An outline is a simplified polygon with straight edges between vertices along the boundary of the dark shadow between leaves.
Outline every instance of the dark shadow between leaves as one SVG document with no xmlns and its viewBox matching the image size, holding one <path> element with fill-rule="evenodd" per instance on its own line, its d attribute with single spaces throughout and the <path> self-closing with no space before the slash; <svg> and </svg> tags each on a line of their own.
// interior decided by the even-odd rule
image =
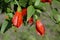
<svg viewBox="0 0 60 40">
<path fill-rule="evenodd" d="M 9 22 L 4 32 L 4 33 L 13 26 L 12 25 L 11 21 L 10 20 Z"/>
<path fill-rule="evenodd" d="M 0 30 L 1 32 L 1 28 L 2 24 L 0 24 Z"/>
</svg>

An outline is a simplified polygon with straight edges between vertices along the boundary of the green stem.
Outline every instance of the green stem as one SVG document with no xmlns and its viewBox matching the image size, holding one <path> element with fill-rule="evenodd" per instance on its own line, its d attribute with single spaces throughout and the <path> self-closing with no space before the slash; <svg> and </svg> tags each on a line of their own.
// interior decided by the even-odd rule
<svg viewBox="0 0 60 40">
<path fill-rule="evenodd" d="M 36 15 L 34 15 L 36 20 L 38 19 L 38 16 Z"/>
<path fill-rule="evenodd" d="M 36 9 L 37 12 L 42 13 L 39 9 Z"/>
<path fill-rule="evenodd" d="M 18 0 L 15 0 L 16 4 L 19 6 L 18 2 L 16 1 Z"/>
<path fill-rule="evenodd" d="M 17 1 L 18 0 L 15 0 L 15 1 L 18 6 L 17 11 L 21 12 L 19 11 L 21 11 L 21 7 Z"/>
</svg>

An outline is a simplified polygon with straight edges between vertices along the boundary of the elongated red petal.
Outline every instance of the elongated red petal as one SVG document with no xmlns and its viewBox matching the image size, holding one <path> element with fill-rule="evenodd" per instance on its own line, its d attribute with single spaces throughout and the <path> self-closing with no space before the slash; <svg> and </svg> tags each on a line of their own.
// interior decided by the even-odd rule
<svg viewBox="0 0 60 40">
<path fill-rule="evenodd" d="M 15 14 L 12 19 L 12 24 L 18 28 L 20 27 L 23 22 L 22 13 L 23 12 L 15 12 Z"/>
<path fill-rule="evenodd" d="M 12 23 L 16 26 L 18 25 L 16 25 L 18 20 L 18 16 L 14 16 L 12 20 Z"/>
<path fill-rule="evenodd" d="M 31 17 L 28 21 L 28 22 L 30 25 L 33 24 L 33 18 Z"/>
<path fill-rule="evenodd" d="M 23 8 L 22 11 L 22 15 L 25 16 L 27 15 L 27 8 Z"/>
<path fill-rule="evenodd" d="M 43 36 L 45 33 L 45 29 L 43 25 L 40 21 L 41 20 L 37 20 L 36 23 L 36 29 L 38 33 L 41 33 L 39 34 Z"/>
<path fill-rule="evenodd" d="M 19 25 L 17 27 L 21 26 L 21 25 L 23 22 L 22 14 L 20 13 L 18 17 L 18 21 L 17 25 Z"/>
</svg>

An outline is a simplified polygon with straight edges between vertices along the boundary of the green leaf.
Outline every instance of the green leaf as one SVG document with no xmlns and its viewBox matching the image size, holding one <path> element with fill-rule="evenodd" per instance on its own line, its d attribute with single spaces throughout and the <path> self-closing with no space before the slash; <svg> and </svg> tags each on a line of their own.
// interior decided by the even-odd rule
<svg viewBox="0 0 60 40">
<path fill-rule="evenodd" d="M 28 0 L 19 0 L 19 2 L 20 6 L 24 7 L 28 6 L 27 5 Z"/>
<path fill-rule="evenodd" d="M 59 14 L 57 13 L 59 12 L 54 9 L 52 9 L 52 12 L 54 15 Z"/>
<path fill-rule="evenodd" d="M 40 0 L 36 0 L 35 5 L 36 6 L 38 6 L 40 4 Z"/>
<path fill-rule="evenodd" d="M 7 3 L 11 1 L 9 0 L 3 0 Z"/>
<path fill-rule="evenodd" d="M 56 0 L 53 0 L 53 4 L 52 4 L 54 8 L 55 5 L 56 8 L 60 8 L 60 2 Z"/>
<path fill-rule="evenodd" d="M 49 15 L 51 17 L 57 16 L 55 15 L 60 13 L 57 12 L 59 11 L 57 11 L 54 9 L 52 9 Z"/>
<path fill-rule="evenodd" d="M 60 16 L 59 12 L 54 9 L 52 9 L 50 15 L 51 18 L 54 22 L 55 20 L 55 23 L 59 22 L 60 18 L 59 20 L 59 14 Z"/>
<path fill-rule="evenodd" d="M 8 15 L 11 19 L 13 16 L 13 14 L 12 13 L 8 13 Z"/>
<path fill-rule="evenodd" d="M 29 5 L 33 5 L 34 4 L 36 0 L 29 0 Z"/>
<path fill-rule="evenodd" d="M 9 8 L 7 8 L 7 11 L 8 13 L 11 12 L 13 11 Z"/>
<path fill-rule="evenodd" d="M 51 12 L 52 12 L 51 15 L 52 16 L 56 17 L 57 13 L 59 16 L 59 12 L 54 9 L 52 9 Z"/>
<path fill-rule="evenodd" d="M 36 0 L 35 4 L 33 5 L 38 8 L 46 6 L 46 4 L 41 2 L 39 1 L 41 0 Z"/>
<path fill-rule="evenodd" d="M 59 21 L 60 23 L 60 15 L 58 13 L 56 16 L 55 14 L 55 18 L 58 24 Z"/>
<path fill-rule="evenodd" d="M 57 21 L 60 22 L 60 15 L 57 15 Z"/>
<path fill-rule="evenodd" d="M 35 12 L 35 10 L 33 6 L 31 4 L 27 9 L 27 22 L 28 20 Z"/>
<path fill-rule="evenodd" d="M 2 25 L 1 29 L 1 33 L 3 33 L 6 28 L 7 24 L 8 26 L 8 21 L 5 20 Z"/>
<path fill-rule="evenodd" d="M 40 5 L 39 3 L 38 7 L 42 7 L 47 6 L 47 4 L 40 2 Z"/>
</svg>

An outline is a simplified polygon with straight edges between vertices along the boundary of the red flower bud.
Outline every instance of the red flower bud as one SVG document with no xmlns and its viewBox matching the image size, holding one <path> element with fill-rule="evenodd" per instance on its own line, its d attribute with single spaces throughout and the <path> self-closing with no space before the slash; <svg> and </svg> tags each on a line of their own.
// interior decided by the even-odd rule
<svg viewBox="0 0 60 40">
<path fill-rule="evenodd" d="M 46 2 L 46 0 L 41 0 L 41 2 Z"/>
<path fill-rule="evenodd" d="M 22 15 L 25 16 L 27 15 L 27 8 L 23 8 L 22 11 Z"/>
<path fill-rule="evenodd" d="M 23 21 L 22 14 L 22 12 L 20 12 L 16 11 L 14 17 L 13 15 L 12 21 L 13 25 L 17 27 L 18 28 L 22 25 Z"/>
<path fill-rule="evenodd" d="M 28 22 L 30 25 L 33 24 L 33 18 L 31 17 L 28 21 Z"/>
<path fill-rule="evenodd" d="M 45 3 L 46 2 L 51 3 L 52 0 L 41 0 L 41 2 Z"/>
<path fill-rule="evenodd" d="M 36 23 L 36 29 L 37 33 L 43 36 L 44 36 L 45 32 L 45 29 L 43 25 L 40 21 L 41 20 L 37 20 Z"/>
</svg>

